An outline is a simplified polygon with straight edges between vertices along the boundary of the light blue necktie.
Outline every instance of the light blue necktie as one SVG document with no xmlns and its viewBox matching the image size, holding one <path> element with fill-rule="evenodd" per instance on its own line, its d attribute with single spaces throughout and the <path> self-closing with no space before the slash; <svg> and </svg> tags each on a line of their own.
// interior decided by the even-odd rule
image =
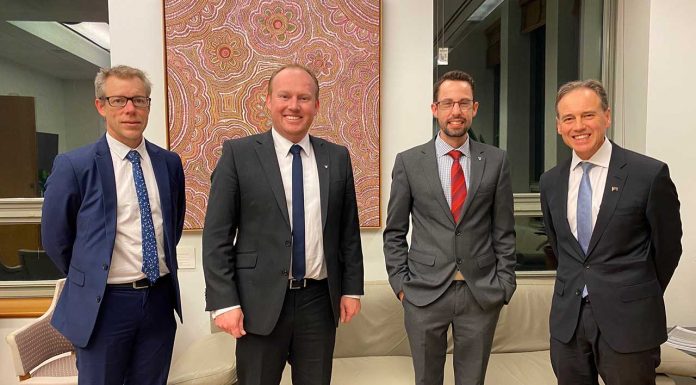
<svg viewBox="0 0 696 385">
<path fill-rule="evenodd" d="M 292 171 L 292 239 L 293 243 L 292 254 L 292 275 L 295 280 L 304 280 L 306 267 L 305 264 L 305 223 L 304 202 L 303 179 L 303 170 L 301 156 L 302 147 L 296 144 L 291 146 L 290 152 L 293 154 Z"/>
<path fill-rule="evenodd" d="M 148 279 L 151 283 L 155 282 L 159 276 L 158 253 L 152 216 L 147 189 L 145 182 L 140 160 L 140 156 L 137 151 L 131 150 L 126 157 L 132 164 L 133 176 L 139 205 L 141 222 L 143 262 L 142 272 L 145 273 Z"/>
<path fill-rule="evenodd" d="M 577 223 L 577 239 L 585 255 L 587 255 L 589 245 L 592 233 L 592 188 L 589 177 L 589 171 L 594 165 L 588 162 L 582 162 L 581 165 L 583 172 L 578 192 L 577 209 L 576 215 Z M 582 294 L 583 299 L 588 295 L 587 286 L 584 286 Z"/>
</svg>

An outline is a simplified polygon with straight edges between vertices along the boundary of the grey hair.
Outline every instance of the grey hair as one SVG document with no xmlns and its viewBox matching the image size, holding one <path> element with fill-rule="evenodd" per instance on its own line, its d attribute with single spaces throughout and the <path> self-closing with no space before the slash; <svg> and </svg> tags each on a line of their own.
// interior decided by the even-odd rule
<svg viewBox="0 0 696 385">
<path fill-rule="evenodd" d="M 106 81 L 111 75 L 120 79 L 126 79 L 137 78 L 141 80 L 145 86 L 146 96 L 150 96 L 152 84 L 145 73 L 141 70 L 136 68 L 124 65 L 120 65 L 110 68 L 100 68 L 94 80 L 95 91 L 95 95 L 98 100 L 106 96 L 103 88 Z"/>
<path fill-rule="evenodd" d="M 572 91 L 581 88 L 585 88 L 594 92 L 600 99 L 603 111 L 607 111 L 609 107 L 607 92 L 601 82 L 593 79 L 589 79 L 587 80 L 578 80 L 565 83 L 559 89 L 556 98 L 555 106 L 557 115 L 558 117 L 558 104 L 562 98 Z"/>
</svg>

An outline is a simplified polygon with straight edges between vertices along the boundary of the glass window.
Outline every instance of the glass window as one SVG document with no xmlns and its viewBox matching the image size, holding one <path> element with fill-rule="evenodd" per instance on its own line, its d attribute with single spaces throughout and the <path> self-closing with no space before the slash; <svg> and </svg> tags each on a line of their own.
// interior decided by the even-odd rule
<svg viewBox="0 0 696 385">
<path fill-rule="evenodd" d="M 0 298 L 31 295 L 50 295 L 53 290 L 47 290 L 48 281 L 63 277 L 42 248 L 40 236 L 40 208 L 46 179 L 49 175 L 55 155 L 95 141 L 106 131 L 103 120 L 94 107 L 94 78 L 99 68 L 110 66 L 108 18 L 108 2 L 85 0 L 54 0 L 50 7 L 37 5 L 36 1 L 5 2 L 0 9 L 0 134 L 3 139 L 0 143 L 0 207 Z"/>
<path fill-rule="evenodd" d="M 542 173 L 571 155 L 571 151 L 566 147 L 556 132 L 555 98 L 558 87 L 568 81 L 591 78 L 602 80 L 605 2 L 609 0 L 434 0 L 434 52 L 433 83 L 445 72 L 456 69 L 468 72 L 475 80 L 475 98 L 479 103 L 478 113 L 469 132 L 472 139 L 507 150 L 511 166 L 511 177 L 515 201 L 518 271 L 555 270 L 556 262 L 545 235 L 538 197 L 538 182 Z M 434 120 L 434 131 L 438 127 Z"/>
<path fill-rule="evenodd" d="M 555 132 L 555 97 L 557 88 L 567 81 L 590 78 L 601 79 L 604 0 L 435 0 L 434 43 L 434 81 L 447 71 L 457 69 L 470 73 L 476 81 L 475 96 L 480 104 L 470 132 L 473 139 L 505 149 L 510 157 L 513 192 L 518 193 L 538 192 L 539 176 L 571 153 Z"/>
</svg>

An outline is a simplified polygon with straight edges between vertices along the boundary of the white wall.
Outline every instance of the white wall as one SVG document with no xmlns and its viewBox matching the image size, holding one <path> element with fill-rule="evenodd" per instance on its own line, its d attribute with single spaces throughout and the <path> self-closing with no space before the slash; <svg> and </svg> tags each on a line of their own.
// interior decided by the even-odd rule
<svg viewBox="0 0 696 385">
<path fill-rule="evenodd" d="M 382 0 L 382 7 L 381 162 L 381 201 L 382 223 L 385 219 L 393 163 L 396 153 L 429 140 L 431 136 L 431 121 L 430 106 L 432 91 L 432 2 L 420 0 Z M 152 106 L 149 124 L 145 134 L 148 139 L 162 146 L 167 145 L 164 79 L 163 33 L 161 1 L 156 0 L 110 0 L 109 6 L 112 64 L 125 64 L 138 67 L 146 71 L 153 81 Z M 184 234 L 179 247 L 194 247 L 196 254 L 196 269 L 180 271 L 185 323 L 179 327 L 175 344 L 175 357 L 196 338 L 209 332 L 209 318 L 204 309 L 204 283 L 201 265 L 201 238 L 199 230 Z M 366 280 L 386 279 L 382 250 L 382 230 L 365 230 L 361 233 L 365 260 Z"/>
<path fill-rule="evenodd" d="M 696 120 L 694 116 L 694 91 L 696 87 L 696 78 L 693 73 L 696 66 L 696 53 L 693 49 L 696 27 L 693 18 L 696 13 L 696 3 L 692 0 L 650 1 L 648 68 L 647 66 L 647 119 L 645 141 L 647 154 L 662 160 L 669 164 L 672 177 L 680 194 L 681 212 L 684 234 L 682 241 L 684 250 L 680 264 L 666 294 L 669 324 L 679 324 L 687 326 L 696 326 L 696 307 L 693 300 L 696 289 L 694 277 L 696 266 L 694 255 L 696 251 L 696 199 L 691 193 L 696 190 L 696 181 L 694 169 L 696 162 L 696 152 L 691 148 L 696 138 Z"/>
</svg>

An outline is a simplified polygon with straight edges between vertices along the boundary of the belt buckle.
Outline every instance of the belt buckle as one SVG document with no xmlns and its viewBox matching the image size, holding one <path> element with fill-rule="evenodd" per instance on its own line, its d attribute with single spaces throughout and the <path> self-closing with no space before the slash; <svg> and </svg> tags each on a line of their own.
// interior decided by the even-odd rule
<svg viewBox="0 0 696 385">
<path fill-rule="evenodd" d="M 292 279 L 292 280 L 289 281 L 289 289 L 292 290 L 301 289 L 306 287 L 307 283 L 307 279 L 297 280 Z"/>
<path fill-rule="evenodd" d="M 145 289 L 150 287 L 151 286 L 149 280 L 147 279 L 142 279 L 131 283 L 134 289 Z"/>
</svg>

